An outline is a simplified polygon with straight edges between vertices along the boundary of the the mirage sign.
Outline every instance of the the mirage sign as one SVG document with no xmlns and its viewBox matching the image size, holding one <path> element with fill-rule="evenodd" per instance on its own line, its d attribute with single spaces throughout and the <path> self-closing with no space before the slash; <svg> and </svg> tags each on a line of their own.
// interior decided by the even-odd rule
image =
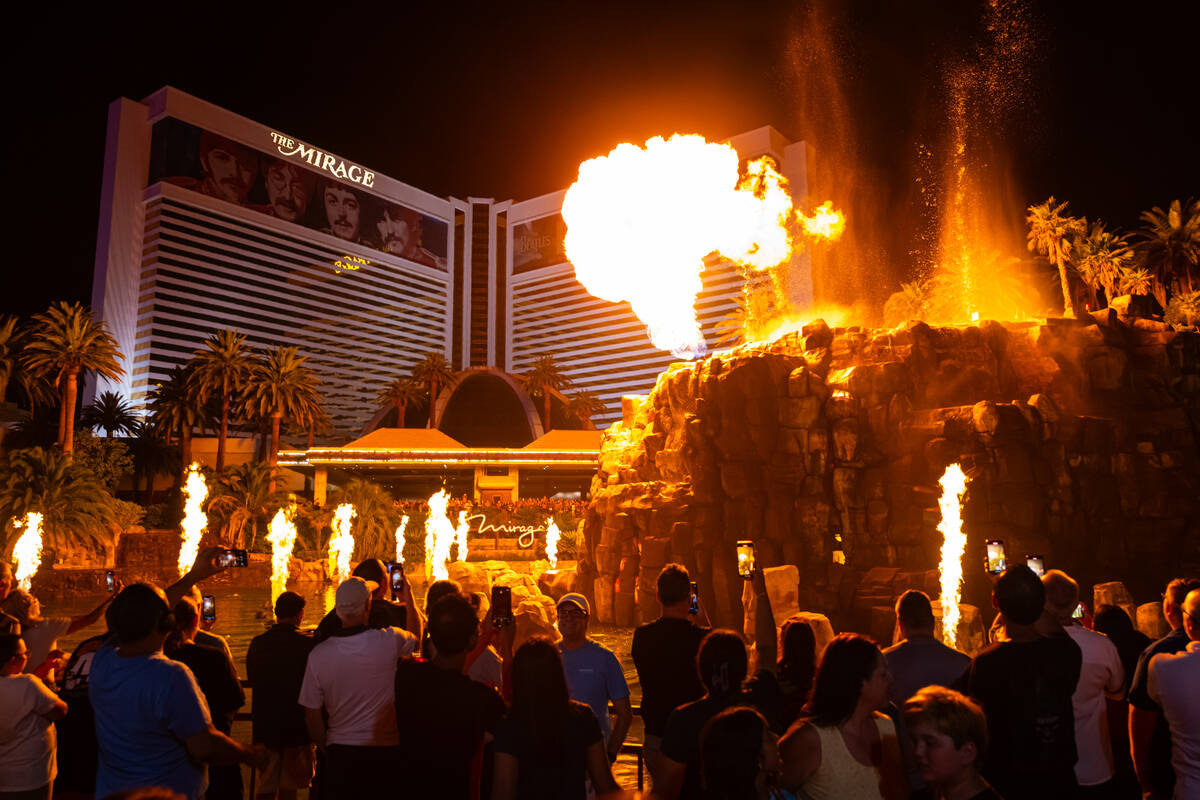
<svg viewBox="0 0 1200 800">
<path fill-rule="evenodd" d="M 296 157 L 306 163 L 343 180 L 347 180 L 366 187 L 373 187 L 375 174 L 355 164 L 348 164 L 343 160 L 273 131 L 270 136 L 279 153 L 287 157 Z"/>
</svg>

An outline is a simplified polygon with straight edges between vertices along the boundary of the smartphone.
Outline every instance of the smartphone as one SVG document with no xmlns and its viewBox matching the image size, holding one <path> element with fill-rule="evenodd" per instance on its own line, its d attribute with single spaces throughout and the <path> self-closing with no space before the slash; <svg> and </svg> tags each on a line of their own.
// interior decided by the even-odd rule
<svg viewBox="0 0 1200 800">
<path fill-rule="evenodd" d="M 1084 604 L 1080 601 L 1076 606 L 1072 613 L 1072 616 L 1074 619 L 1081 620 L 1085 617 L 1086 611 Z"/>
<path fill-rule="evenodd" d="M 1004 572 L 1007 568 L 1006 556 L 1004 542 L 997 539 L 997 540 L 986 540 L 986 556 L 985 560 L 986 570 L 989 574 L 998 575 Z"/>
<path fill-rule="evenodd" d="M 745 579 L 749 580 L 756 566 L 754 545 L 753 541 L 747 540 L 739 540 L 737 543 L 737 555 L 738 573 Z"/>
<path fill-rule="evenodd" d="M 511 588 L 504 586 L 493 586 L 491 592 L 491 608 L 493 623 L 501 627 L 511 624 L 514 620 L 512 605 Z"/>
<path fill-rule="evenodd" d="M 1040 577 L 1044 576 L 1044 558 L 1040 555 L 1026 555 L 1025 558 L 1026 564 L 1034 573 Z"/>
<path fill-rule="evenodd" d="M 401 595 L 405 586 L 405 578 L 403 569 L 403 565 L 397 562 L 392 562 L 389 566 L 389 570 L 390 582 L 393 598 L 397 597 Z"/>
<path fill-rule="evenodd" d="M 217 556 L 217 565 L 222 568 L 235 567 L 248 567 L 248 557 L 246 549 L 227 548 Z"/>
<path fill-rule="evenodd" d="M 691 593 L 690 598 L 689 614 L 694 615 L 699 615 L 699 607 L 698 586 L 697 582 L 693 581 L 690 584 Z"/>
<path fill-rule="evenodd" d="M 116 586 L 115 572 L 112 570 L 108 570 L 105 577 L 106 587 L 106 591 L 111 594 L 111 593 L 115 592 Z"/>
<path fill-rule="evenodd" d="M 212 595 L 203 595 L 201 606 L 201 619 L 207 621 L 212 621 L 216 619 L 215 608 L 215 597 Z"/>
</svg>

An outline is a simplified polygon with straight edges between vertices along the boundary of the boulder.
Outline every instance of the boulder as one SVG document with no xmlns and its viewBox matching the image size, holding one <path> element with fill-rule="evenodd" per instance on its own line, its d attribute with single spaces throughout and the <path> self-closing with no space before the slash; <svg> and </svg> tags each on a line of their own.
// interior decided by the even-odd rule
<svg viewBox="0 0 1200 800">
<path fill-rule="evenodd" d="M 534 635 L 546 636 L 556 643 L 561 637 L 554 623 L 555 613 L 553 601 L 539 594 L 538 598 L 530 598 L 522 601 L 518 604 L 514 597 L 514 617 L 516 628 L 513 651 Z"/>
<path fill-rule="evenodd" d="M 763 570 L 764 579 L 777 632 L 781 628 L 784 621 L 800 611 L 798 603 L 799 571 L 797 567 L 791 564 L 777 567 L 768 567 Z M 742 596 L 744 612 L 744 623 L 743 628 L 745 635 L 750 641 L 754 641 L 757 609 L 758 603 L 750 581 L 744 581 Z"/>
<path fill-rule="evenodd" d="M 1138 605 L 1133 616 L 1137 629 L 1152 639 L 1156 640 L 1169 633 L 1169 627 L 1162 611 L 1162 604 L 1158 602 L 1151 602 Z"/>
<path fill-rule="evenodd" d="M 459 583 L 467 594 L 477 592 L 490 593 L 492 584 L 487 570 L 483 569 L 476 563 L 456 561 L 448 564 L 447 569 L 449 578 Z"/>
<path fill-rule="evenodd" d="M 1093 591 L 1093 614 L 1101 605 L 1113 605 L 1121 607 L 1130 617 L 1131 621 L 1138 625 L 1138 609 L 1132 596 L 1123 583 L 1118 581 L 1095 584 Z"/>
<path fill-rule="evenodd" d="M 542 572 L 537 580 L 538 589 L 545 595 L 556 601 L 566 594 L 575 591 L 576 569 L 552 569 Z"/>
</svg>

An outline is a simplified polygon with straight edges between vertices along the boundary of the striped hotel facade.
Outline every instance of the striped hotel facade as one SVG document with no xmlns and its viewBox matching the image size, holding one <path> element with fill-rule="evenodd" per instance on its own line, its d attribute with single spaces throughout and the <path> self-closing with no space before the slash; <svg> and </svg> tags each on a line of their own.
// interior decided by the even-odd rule
<svg viewBox="0 0 1200 800">
<path fill-rule="evenodd" d="M 125 357 L 125 379 L 90 387 L 92 395 L 112 388 L 140 407 L 153 387 L 191 356 L 214 331 L 233 327 L 255 348 L 295 345 L 319 378 L 336 437 L 356 437 L 379 407 L 378 392 L 430 352 L 442 352 L 456 369 L 489 365 L 522 374 L 540 354 L 554 355 L 576 388 L 594 391 L 606 405 L 593 419 L 600 428 L 619 418 L 621 395 L 646 393 L 673 357 L 653 347 L 628 304 L 602 301 L 586 293 L 561 253 L 561 237 L 538 236 L 541 250 L 528 257 L 529 234 L 559 227 L 563 190 L 526 201 L 441 198 L 329 155 L 324 180 L 354 192 L 359 199 L 423 218 L 425 254 L 413 257 L 382 250 L 377 242 L 339 238 L 331 221 L 326 231 L 262 213 L 263 204 L 230 202 L 178 179 L 161 179 L 163 128 L 182 126 L 262 154 L 263 164 L 281 160 L 270 144 L 282 134 L 174 89 L 165 88 L 141 102 L 119 99 L 110 107 L 92 308 L 111 328 Z M 709 347 L 717 340 L 715 325 L 735 308 L 744 277 L 731 263 L 713 263 L 705 268 L 697 312 Z M 805 150 L 767 127 L 730 139 L 745 159 L 772 154 L 799 199 L 804 195 Z M 370 184 L 347 181 L 346 175 L 369 176 Z M 798 294 L 812 293 L 803 280 Z"/>
</svg>

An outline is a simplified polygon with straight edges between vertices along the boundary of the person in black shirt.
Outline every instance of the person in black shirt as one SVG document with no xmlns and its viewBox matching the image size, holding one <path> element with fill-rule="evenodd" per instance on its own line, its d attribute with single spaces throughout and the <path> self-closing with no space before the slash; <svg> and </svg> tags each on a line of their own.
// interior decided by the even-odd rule
<svg viewBox="0 0 1200 800">
<path fill-rule="evenodd" d="M 1073 695 L 1081 673 L 1082 652 L 1065 632 L 1043 637 L 1035 627 L 1044 610 L 1045 592 L 1042 582 L 1030 568 L 1021 564 L 1009 568 L 995 583 L 994 596 L 1001 613 L 1005 616 L 1008 640 L 992 644 L 977 655 L 968 672 L 967 693 L 981 704 L 987 719 L 990 747 L 984 763 L 983 776 L 1002 796 L 1014 798 L 1059 798 L 1073 796 L 1078 788 L 1074 770 L 1077 754 L 1074 733 Z"/>
<path fill-rule="evenodd" d="M 525 642 L 514 655 L 512 673 L 512 708 L 497 726 L 494 744 L 495 762 L 492 800 L 583 800 L 587 796 L 585 776 L 590 777 L 596 793 L 601 795 L 618 789 L 611 770 L 598 720 L 588 705 L 570 700 L 561 658 L 557 648 L 547 637 L 535 636 Z"/>
<path fill-rule="evenodd" d="M 700 738 L 703 781 L 706 800 L 770 800 L 782 796 L 776 786 L 780 765 L 780 757 L 777 740 L 761 713 L 750 707 L 738 706 L 724 710 L 705 725 Z"/>
<path fill-rule="evenodd" d="M 256 799 L 265 800 L 278 796 L 279 800 L 295 800 L 297 790 L 310 787 L 314 770 L 314 750 L 305 724 L 303 707 L 297 701 L 309 653 L 315 644 L 313 638 L 299 631 L 306 602 L 302 596 L 286 590 L 277 598 L 274 608 L 276 624 L 266 632 L 251 639 L 246 656 L 246 676 L 252 688 L 252 742 L 266 747 L 266 763 L 256 774 Z"/>
<path fill-rule="evenodd" d="M 194 639 L 200 624 L 199 610 L 190 597 L 185 596 L 175 606 L 176 629 L 168 638 L 164 645 L 164 653 L 168 658 L 185 664 L 192 672 L 210 710 L 213 726 L 227 737 L 230 733 L 235 712 L 245 704 L 245 697 L 234 665 L 228 656 L 220 650 L 195 644 Z M 243 786 L 240 764 L 209 765 L 209 786 L 205 796 L 207 800 L 242 800 Z"/>
<path fill-rule="evenodd" d="M 463 674 L 465 659 L 477 642 L 479 625 L 475 609 L 461 593 L 441 598 L 430 608 L 427 629 L 437 650 L 432 661 L 402 660 L 397 667 L 395 686 L 396 717 L 400 734 L 400 751 L 409 768 L 401 770 L 404 796 L 446 798 L 450 800 L 479 800 L 481 760 L 485 736 L 493 734 L 506 706 L 496 690 Z"/>
<path fill-rule="evenodd" d="M 386 598 L 391 584 L 388 572 L 382 560 L 372 558 L 361 561 L 352 572 L 352 576 L 377 584 L 372 596 L 367 627 L 373 629 L 392 627 L 406 629 L 421 639 L 421 617 L 413 598 L 410 583 L 405 581 L 401 603 L 393 602 Z M 343 625 L 333 609 L 319 623 L 314 635 L 315 641 L 319 643 L 340 631 Z"/>
<path fill-rule="evenodd" d="M 695 658 L 704 637 L 712 629 L 694 621 L 691 606 L 690 576 L 684 567 L 678 564 L 666 564 L 657 577 L 657 596 L 662 609 L 660 618 L 637 628 L 633 635 L 631 652 L 642 690 L 641 712 L 644 724 L 644 760 L 653 782 L 656 786 L 662 775 L 662 738 L 668 716 L 675 708 L 704 696 L 704 688 L 696 671 Z M 697 603 L 697 616 L 706 624 L 707 619 Z"/>
</svg>

